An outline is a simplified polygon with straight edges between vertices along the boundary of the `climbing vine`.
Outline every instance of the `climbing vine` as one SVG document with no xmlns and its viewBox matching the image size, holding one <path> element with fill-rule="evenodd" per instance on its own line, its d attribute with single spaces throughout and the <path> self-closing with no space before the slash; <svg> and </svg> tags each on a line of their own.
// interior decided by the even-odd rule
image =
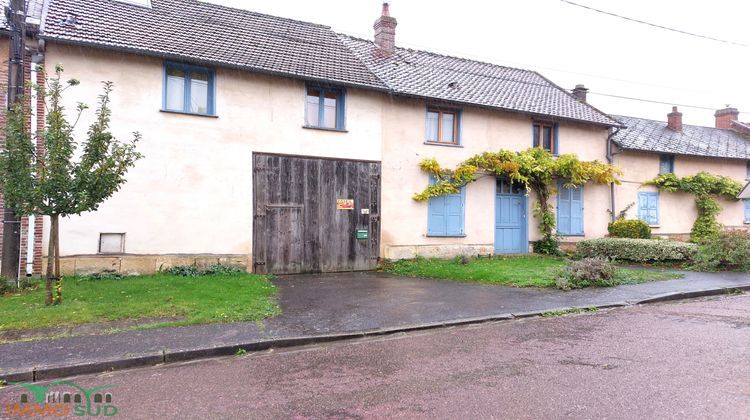
<svg viewBox="0 0 750 420">
<path fill-rule="evenodd" d="M 562 180 L 565 187 L 571 188 L 580 186 L 590 181 L 601 184 L 619 183 L 616 177 L 622 173 L 618 169 L 608 164 L 597 161 L 581 161 L 575 154 L 567 154 L 556 157 L 541 148 L 532 148 L 519 152 L 503 150 L 478 154 L 464 161 L 453 170 L 442 168 L 435 159 L 425 159 L 419 164 L 422 170 L 434 176 L 437 181 L 421 192 L 414 195 L 416 201 L 426 201 L 433 197 L 458 193 L 461 187 L 477 180 L 480 173 L 498 177 L 504 177 L 534 193 L 537 199 L 534 209 L 534 215 L 538 220 L 542 239 L 534 243 L 534 252 L 553 254 L 558 253 L 558 240 L 554 232 L 555 226 L 555 217 L 553 207 L 550 203 L 550 198 L 555 192 L 555 180 Z"/>
<path fill-rule="evenodd" d="M 672 173 L 662 174 L 645 184 L 655 186 L 662 191 L 671 192 L 685 192 L 695 196 L 695 202 L 699 213 L 691 231 L 691 241 L 700 242 L 718 236 L 722 228 L 721 224 L 715 219 L 722 210 L 717 198 L 721 197 L 730 200 L 737 200 L 737 196 L 743 187 L 741 183 L 725 176 L 714 175 L 706 172 L 701 172 L 694 175 L 681 178 Z"/>
</svg>

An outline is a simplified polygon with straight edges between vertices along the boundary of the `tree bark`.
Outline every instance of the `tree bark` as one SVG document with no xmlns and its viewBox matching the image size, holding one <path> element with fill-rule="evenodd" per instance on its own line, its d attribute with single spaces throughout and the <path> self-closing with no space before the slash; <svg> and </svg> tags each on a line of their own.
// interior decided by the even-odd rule
<svg viewBox="0 0 750 420">
<path fill-rule="evenodd" d="M 52 305 L 53 299 L 52 285 L 54 280 L 54 275 L 55 249 L 55 244 L 54 237 L 56 230 L 57 219 L 55 215 L 51 215 L 50 231 L 48 247 L 48 251 L 46 273 L 46 290 L 45 305 Z"/>
</svg>

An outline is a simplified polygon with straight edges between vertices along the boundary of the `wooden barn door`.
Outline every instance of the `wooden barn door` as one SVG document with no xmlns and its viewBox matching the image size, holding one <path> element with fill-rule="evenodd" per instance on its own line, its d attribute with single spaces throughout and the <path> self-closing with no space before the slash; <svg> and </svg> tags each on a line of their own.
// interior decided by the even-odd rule
<svg viewBox="0 0 750 420">
<path fill-rule="evenodd" d="M 253 159 L 253 259 L 256 273 L 282 274 L 370 270 L 376 267 L 379 251 L 379 209 L 380 163 L 371 162 L 263 154 L 254 154 Z"/>
</svg>

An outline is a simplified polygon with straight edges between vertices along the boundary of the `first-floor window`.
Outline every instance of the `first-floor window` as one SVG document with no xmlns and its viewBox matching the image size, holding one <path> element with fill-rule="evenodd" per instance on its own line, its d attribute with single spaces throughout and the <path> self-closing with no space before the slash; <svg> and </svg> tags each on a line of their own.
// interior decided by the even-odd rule
<svg viewBox="0 0 750 420">
<path fill-rule="evenodd" d="M 431 198 L 428 203 L 428 236 L 464 236 L 464 213 L 465 187 L 462 187 L 460 193 L 439 196 Z"/>
<path fill-rule="evenodd" d="M 538 122 L 533 124 L 533 147 L 541 148 L 554 154 L 558 154 L 557 147 L 557 128 L 555 124 L 551 123 L 546 123 Z"/>
<path fill-rule="evenodd" d="M 659 192 L 638 192 L 638 215 L 639 219 L 644 221 L 650 225 L 659 225 Z"/>
<path fill-rule="evenodd" d="M 214 105 L 215 101 L 214 74 L 213 70 L 206 68 L 176 63 L 165 63 L 163 110 L 205 115 L 215 115 Z"/>
<path fill-rule="evenodd" d="M 459 144 L 459 112 L 456 110 L 432 107 L 428 107 L 426 118 L 426 142 L 452 144 L 456 145 Z"/>
<path fill-rule="evenodd" d="M 659 174 L 674 173 L 674 155 L 660 155 L 660 163 Z"/>
<path fill-rule="evenodd" d="M 305 127 L 322 128 L 338 130 L 344 130 L 344 90 L 337 88 L 312 86 L 308 86 L 306 92 L 306 106 Z"/>
<path fill-rule="evenodd" d="M 745 222 L 750 223 L 750 199 L 744 199 L 744 218 Z"/>
<path fill-rule="evenodd" d="M 583 187 L 573 188 L 566 188 L 560 183 L 558 188 L 557 217 L 558 215 L 557 232 L 561 235 L 584 235 L 583 224 Z"/>
</svg>

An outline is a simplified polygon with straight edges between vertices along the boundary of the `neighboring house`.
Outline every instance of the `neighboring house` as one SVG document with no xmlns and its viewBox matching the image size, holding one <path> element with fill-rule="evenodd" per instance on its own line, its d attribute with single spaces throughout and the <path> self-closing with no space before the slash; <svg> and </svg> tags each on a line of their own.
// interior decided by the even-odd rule
<svg viewBox="0 0 750 420">
<path fill-rule="evenodd" d="M 529 242 L 539 238 L 530 197 L 506 180 L 484 177 L 455 194 L 421 203 L 411 197 L 432 182 L 417 166 L 423 158 L 435 157 L 448 168 L 477 153 L 505 149 L 519 151 L 536 145 L 557 153 L 577 153 L 582 159 L 607 161 L 609 134 L 624 124 L 586 104 L 582 85 L 569 93 L 537 73 L 395 46 L 395 22 L 385 4 L 372 41 L 335 33 L 329 27 L 189 0 L 48 0 L 29 8 L 38 12 L 28 20 L 39 32 L 30 31 L 29 45 L 36 63 L 65 66 L 65 77 L 76 77 L 82 84 L 65 93 L 68 110 L 81 100 L 93 106 L 104 79 L 114 82 L 112 132 L 124 139 L 135 129 L 144 134 L 138 148 L 145 156 L 127 176 L 128 183 L 97 211 L 61 220 L 63 271 L 82 273 L 107 269 L 139 274 L 178 264 L 219 262 L 244 265 L 251 271 L 283 273 L 372 269 L 380 258 L 529 252 Z M 605 236 L 612 200 L 609 186 L 587 185 L 575 190 L 562 190 L 556 202 L 559 232 L 566 242 Z M 22 231 L 22 259 L 32 255 L 29 273 L 41 271 L 41 219 L 34 222 L 35 236 Z M 80 121 L 76 132 L 82 136 L 93 116 L 91 111 Z M 43 106 L 37 106 L 36 127 L 43 127 Z"/>
<path fill-rule="evenodd" d="M 747 124 L 738 121 L 739 113 L 736 108 L 726 108 L 715 112 L 715 127 L 706 127 L 682 124 L 682 115 L 675 106 L 665 122 L 622 116 L 616 116 L 627 128 L 619 130 L 612 138 L 617 147 L 614 153 L 614 163 L 625 171 L 621 185 L 616 187 L 616 208 L 621 211 L 630 203 L 635 203 L 628 212 L 629 218 L 639 218 L 650 223 L 654 234 L 686 239 L 698 214 L 693 196 L 685 193 L 659 192 L 655 187 L 641 185 L 661 173 L 671 172 L 682 178 L 703 171 L 732 178 L 743 183 L 750 179 L 750 129 Z M 730 228 L 745 227 L 750 221 L 750 201 L 731 201 L 720 199 L 723 210 L 716 220 Z"/>
</svg>

